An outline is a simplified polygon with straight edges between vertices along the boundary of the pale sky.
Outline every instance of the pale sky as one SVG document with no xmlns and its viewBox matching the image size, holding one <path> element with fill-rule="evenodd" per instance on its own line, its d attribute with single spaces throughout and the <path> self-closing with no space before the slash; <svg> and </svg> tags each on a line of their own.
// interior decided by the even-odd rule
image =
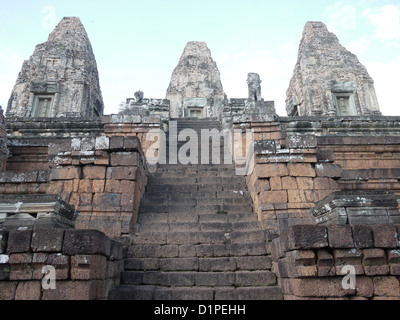
<svg viewBox="0 0 400 320">
<path fill-rule="evenodd" d="M 228 98 L 247 98 L 246 78 L 249 72 L 257 72 L 262 80 L 262 97 L 266 100 L 274 100 L 278 115 L 286 116 L 285 105 L 286 93 L 297 58 L 297 52 L 303 29 L 307 21 L 322 21 L 337 35 L 341 44 L 358 56 L 361 63 L 365 65 L 374 80 L 381 111 L 385 115 L 400 115 L 398 96 L 398 77 L 400 73 L 400 0 L 345 0 L 339 1 L 317 0 L 246 0 L 156 0 L 126 1 L 120 0 L 108 1 L 74 0 L 64 1 L 0 0 L 0 104 L 5 110 L 12 90 L 23 62 L 31 56 L 37 44 L 45 42 L 57 23 L 65 16 L 76 16 L 80 18 L 88 34 L 96 57 L 106 114 L 117 113 L 119 104 L 138 90 L 142 90 L 146 98 L 165 98 L 171 75 L 188 41 L 205 41 L 220 71 L 222 83 Z"/>
</svg>

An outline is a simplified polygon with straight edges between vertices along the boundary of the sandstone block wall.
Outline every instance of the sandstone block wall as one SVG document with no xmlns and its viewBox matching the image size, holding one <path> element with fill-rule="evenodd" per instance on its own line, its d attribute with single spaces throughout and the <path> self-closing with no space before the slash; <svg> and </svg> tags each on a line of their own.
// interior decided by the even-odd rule
<svg viewBox="0 0 400 320">
<path fill-rule="evenodd" d="M 270 246 L 272 254 L 274 269 L 278 272 L 279 284 L 286 299 L 319 299 L 400 300 L 400 244 L 398 235 L 400 230 L 400 225 L 377 225 L 373 226 L 359 225 L 352 226 L 346 225 L 323 226 L 297 225 L 288 228 L 277 238 L 272 241 Z M 355 273 L 355 288 L 350 288 L 342 285 L 343 280 L 350 285 L 348 278 L 344 279 L 349 273 L 345 266 L 352 266 Z"/>
<path fill-rule="evenodd" d="M 96 138 L 74 138 L 63 142 L 69 142 L 69 148 L 62 148 L 57 144 L 51 144 L 49 148 L 49 157 L 53 164 L 47 193 L 58 194 L 67 202 L 75 206 L 80 214 L 76 222 L 76 229 L 96 229 L 102 231 L 111 237 L 117 237 L 130 232 L 136 222 L 141 198 L 143 194 L 147 179 L 143 159 L 143 152 L 137 137 L 112 136 L 114 137 L 101 136 Z"/>
<path fill-rule="evenodd" d="M 309 211 L 316 203 L 335 191 L 346 190 L 386 190 L 399 194 L 400 188 L 397 173 L 400 164 L 399 133 L 400 118 L 394 117 L 334 118 L 331 119 L 314 117 L 306 118 L 278 118 L 270 117 L 269 121 L 260 122 L 255 119 L 234 116 L 234 128 L 243 130 L 254 129 L 255 151 L 255 168 L 251 175 L 247 176 L 247 184 L 252 195 L 256 211 L 265 229 L 270 228 L 281 231 L 294 224 L 315 224 L 314 218 Z M 390 133 L 386 128 L 390 128 Z"/>
<path fill-rule="evenodd" d="M 101 232 L 96 230 L 50 229 L 46 230 L 24 231 L 15 230 L 10 232 L 0 231 L 0 300 L 88 300 L 107 299 L 109 293 L 119 282 L 119 277 L 122 266 L 122 244 L 110 239 Z M 50 273 L 44 272 L 43 268 L 50 265 L 55 268 L 55 290 L 42 285 L 42 281 L 49 283 Z"/>
<path fill-rule="evenodd" d="M 0 172 L 0 192 L 6 194 L 59 194 L 64 201 L 73 205 L 81 213 L 75 224 L 78 229 L 96 229 L 102 231 L 112 238 L 128 234 L 136 222 L 138 210 L 147 180 L 145 159 L 140 139 L 145 140 L 146 133 L 154 126 L 159 128 L 161 118 L 151 119 L 146 122 L 141 116 L 136 122 L 127 116 L 116 118 L 104 116 L 104 126 L 101 121 L 86 119 L 80 121 L 76 118 L 40 121 L 34 120 L 27 122 L 17 118 L 10 119 L 8 126 L 11 149 L 11 156 L 4 171 Z"/>
</svg>

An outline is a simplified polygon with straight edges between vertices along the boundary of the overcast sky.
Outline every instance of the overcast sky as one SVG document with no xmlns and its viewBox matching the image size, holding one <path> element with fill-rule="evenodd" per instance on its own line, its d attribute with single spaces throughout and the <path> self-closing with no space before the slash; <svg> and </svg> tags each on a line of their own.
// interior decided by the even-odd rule
<svg viewBox="0 0 400 320">
<path fill-rule="evenodd" d="M 285 105 L 286 92 L 296 63 L 298 47 L 306 21 L 322 21 L 337 35 L 342 45 L 355 54 L 366 67 L 374 80 L 381 110 L 384 115 L 400 115 L 398 98 L 400 67 L 400 0 L 344 0 L 340 1 L 316 0 L 284 0 L 280 1 L 258 0 L 143 0 L 125 1 L 121 0 L 107 1 L 75 0 L 63 1 L 1 0 L 0 9 L 0 104 L 5 109 L 17 76 L 24 60 L 28 60 L 37 44 L 47 41 L 48 35 L 63 16 L 76 16 L 80 18 L 89 36 L 96 58 L 105 107 L 105 114 L 117 113 L 119 104 L 138 90 L 142 90 L 146 98 L 165 98 L 171 75 L 188 41 L 202 41 L 206 42 L 219 69 L 224 90 L 229 98 L 247 98 L 246 78 L 249 72 L 258 72 L 262 80 L 262 97 L 266 100 L 275 100 L 278 115 L 286 116 Z"/>
</svg>

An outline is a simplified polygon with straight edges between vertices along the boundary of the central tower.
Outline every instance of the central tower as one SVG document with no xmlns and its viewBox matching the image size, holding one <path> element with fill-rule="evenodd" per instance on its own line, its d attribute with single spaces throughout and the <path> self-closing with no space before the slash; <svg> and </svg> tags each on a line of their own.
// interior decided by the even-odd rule
<svg viewBox="0 0 400 320">
<path fill-rule="evenodd" d="M 211 53 L 205 42 L 188 42 L 177 66 L 174 70 L 171 79 L 167 92 L 166 99 L 170 100 L 170 117 L 173 118 L 197 118 L 220 117 L 222 105 L 224 98 L 224 93 L 220 77 L 220 73 L 215 62 L 211 57 Z"/>
</svg>

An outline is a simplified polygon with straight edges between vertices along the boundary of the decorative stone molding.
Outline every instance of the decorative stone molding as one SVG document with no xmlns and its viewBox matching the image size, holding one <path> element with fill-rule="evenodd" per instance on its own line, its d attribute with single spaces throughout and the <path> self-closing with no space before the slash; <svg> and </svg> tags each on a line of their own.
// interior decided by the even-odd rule
<svg viewBox="0 0 400 320">
<path fill-rule="evenodd" d="M 24 230 L 28 229 L 57 228 L 74 228 L 75 224 L 75 221 L 79 214 L 74 207 L 65 202 L 58 195 L 40 195 L 42 194 L 32 195 L 27 194 L 23 195 L 10 194 L 6 195 L 0 195 L 0 230 L 7 230 L 20 229 Z"/>
</svg>

